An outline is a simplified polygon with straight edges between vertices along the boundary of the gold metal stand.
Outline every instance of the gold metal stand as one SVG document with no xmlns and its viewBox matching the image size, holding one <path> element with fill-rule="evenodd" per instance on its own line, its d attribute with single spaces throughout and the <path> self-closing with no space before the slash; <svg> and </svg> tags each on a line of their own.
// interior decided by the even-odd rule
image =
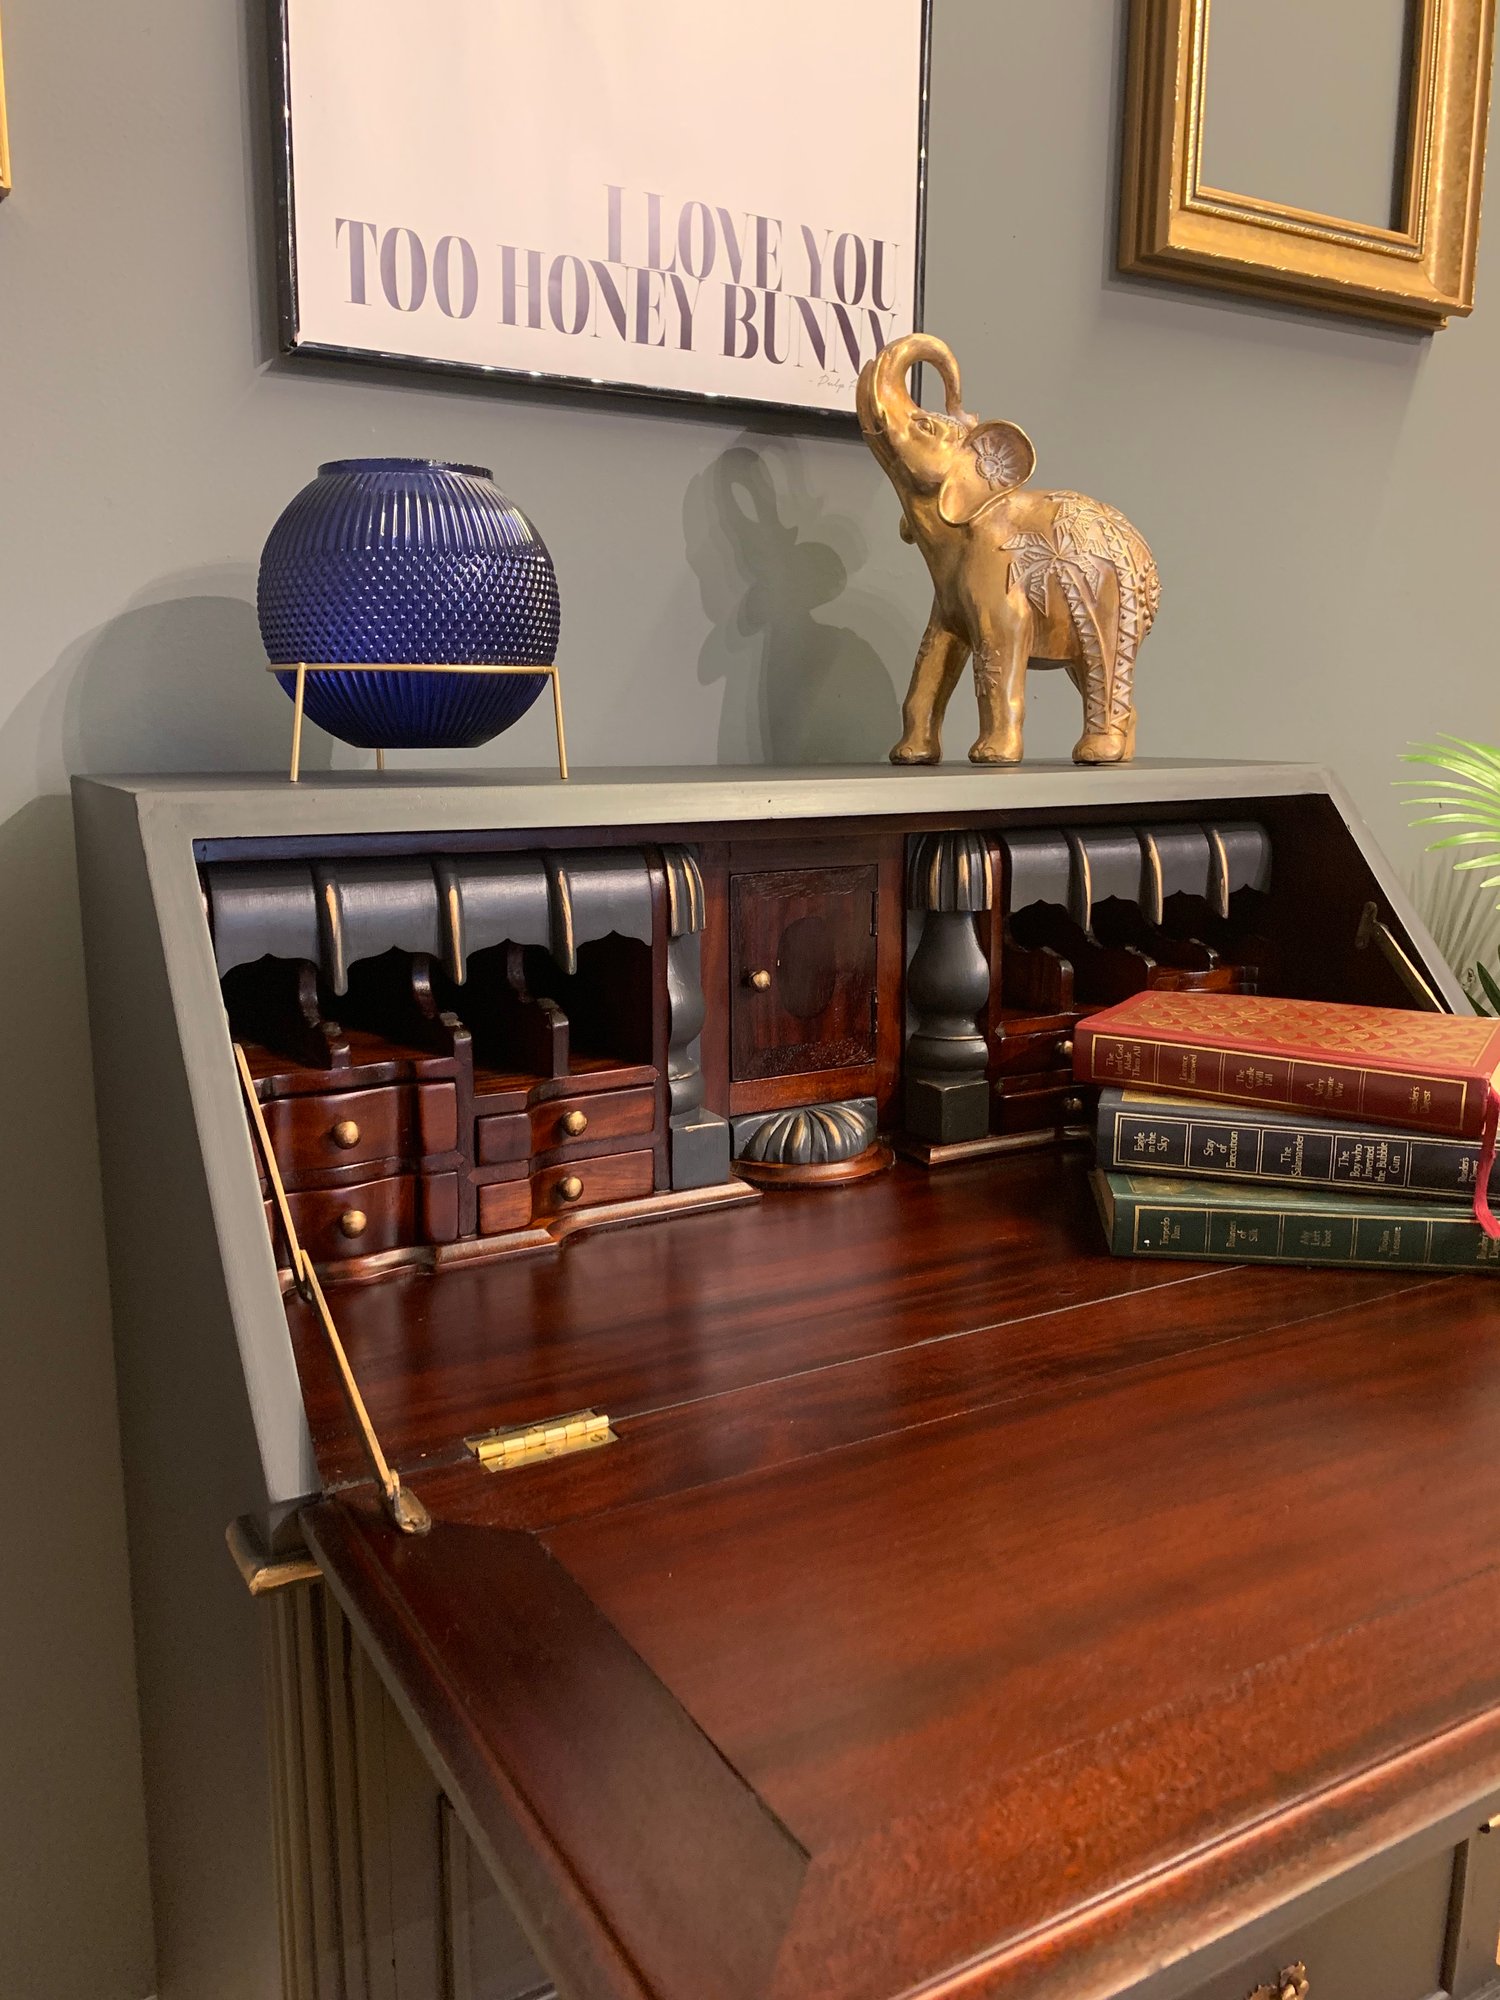
<svg viewBox="0 0 1500 2000">
<path fill-rule="evenodd" d="M 308 675 L 322 672 L 435 673 L 516 676 L 546 676 L 551 680 L 559 776 L 562 781 L 569 779 L 559 670 L 555 665 L 505 664 L 298 662 L 267 666 L 272 674 L 295 672 L 294 713 L 289 775 L 291 783 L 299 782 L 306 682 Z M 376 749 L 376 770 L 385 770 L 385 751 Z"/>
<path fill-rule="evenodd" d="M 392 1520 L 403 1533 L 424 1534 L 431 1528 L 431 1517 L 420 1499 L 403 1486 L 399 1475 L 389 1464 L 373 1426 L 311 1259 L 300 1243 L 263 1114 L 243 1048 L 235 1042 L 234 1051 L 243 1092 L 291 1260 L 293 1274 L 300 1296 L 314 1306 L 338 1371 L 345 1398 Z"/>
</svg>

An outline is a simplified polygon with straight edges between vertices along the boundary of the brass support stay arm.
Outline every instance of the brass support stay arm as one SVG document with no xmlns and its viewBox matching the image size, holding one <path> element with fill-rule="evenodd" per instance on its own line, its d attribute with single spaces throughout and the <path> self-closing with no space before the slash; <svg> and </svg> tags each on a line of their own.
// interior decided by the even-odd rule
<svg viewBox="0 0 1500 2000">
<path fill-rule="evenodd" d="M 430 1514 L 419 1498 L 404 1487 L 398 1473 L 389 1464 L 372 1423 L 313 1263 L 298 1239 L 289 1203 L 243 1047 L 236 1041 L 234 1050 L 239 1076 L 256 1140 L 273 1192 L 278 1215 L 291 1260 L 292 1273 L 301 1297 L 314 1306 L 337 1368 L 346 1402 L 360 1433 L 364 1449 L 392 1520 L 404 1534 L 425 1534 L 432 1525 Z"/>
</svg>

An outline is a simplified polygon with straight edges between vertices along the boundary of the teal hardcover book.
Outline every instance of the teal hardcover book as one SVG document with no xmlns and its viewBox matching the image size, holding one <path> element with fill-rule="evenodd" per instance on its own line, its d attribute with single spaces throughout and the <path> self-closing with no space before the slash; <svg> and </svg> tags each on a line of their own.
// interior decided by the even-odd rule
<svg viewBox="0 0 1500 2000">
<path fill-rule="evenodd" d="M 1095 1170 L 1091 1179 L 1111 1249 L 1115 1254 L 1235 1262 L 1260 1261 L 1417 1269 L 1500 1271 L 1500 1242 L 1487 1236 L 1468 1210 L 1377 1192 L 1296 1191 L 1264 1183 L 1166 1178 L 1155 1174 L 1131 1175 Z"/>
</svg>

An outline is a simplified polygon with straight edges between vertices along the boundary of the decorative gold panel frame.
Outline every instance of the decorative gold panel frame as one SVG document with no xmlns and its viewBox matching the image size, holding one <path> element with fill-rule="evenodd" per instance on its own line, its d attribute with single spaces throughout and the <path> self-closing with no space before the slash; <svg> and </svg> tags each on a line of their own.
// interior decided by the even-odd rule
<svg viewBox="0 0 1500 2000">
<path fill-rule="evenodd" d="M 3 45 L 0 45 L 0 200 L 11 191 L 11 175 L 5 102 L 5 87 L 3 53 Z"/>
<path fill-rule="evenodd" d="M 1132 0 L 1120 241 L 1120 268 L 1433 330 L 1472 310 L 1496 0 L 1415 0 L 1401 227 L 1387 228 L 1335 218 L 1204 185 L 1201 174 L 1211 0 Z"/>
</svg>

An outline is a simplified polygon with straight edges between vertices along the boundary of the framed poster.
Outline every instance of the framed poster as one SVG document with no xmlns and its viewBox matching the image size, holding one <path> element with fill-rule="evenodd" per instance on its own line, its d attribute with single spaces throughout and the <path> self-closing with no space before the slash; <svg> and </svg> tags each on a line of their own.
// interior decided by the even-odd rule
<svg viewBox="0 0 1500 2000">
<path fill-rule="evenodd" d="M 885 342 L 920 325 L 929 0 L 760 0 L 749 10 L 722 0 L 491 0 L 277 0 L 277 75 L 281 106 L 282 345 L 286 351 L 839 414 L 851 412 L 858 368 Z"/>
</svg>

